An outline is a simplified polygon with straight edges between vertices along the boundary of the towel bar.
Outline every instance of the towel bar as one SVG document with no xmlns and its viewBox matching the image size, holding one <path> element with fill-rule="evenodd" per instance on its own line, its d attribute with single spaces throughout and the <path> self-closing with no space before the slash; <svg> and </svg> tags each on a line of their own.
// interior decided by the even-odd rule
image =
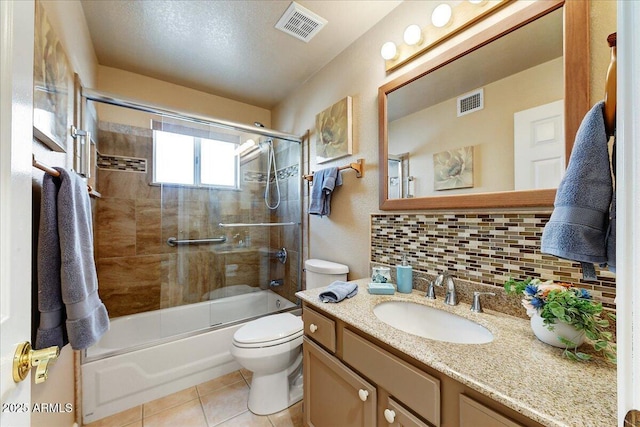
<svg viewBox="0 0 640 427">
<path fill-rule="evenodd" d="M 229 224 L 222 223 L 218 223 L 219 227 L 223 228 L 242 227 L 263 227 L 282 226 L 286 226 L 297 225 L 300 223 L 294 222 L 282 222 L 278 223 L 227 223 Z"/>
<path fill-rule="evenodd" d="M 191 239 L 179 240 L 175 237 L 169 237 L 167 240 L 167 246 L 177 246 L 183 244 L 192 244 L 213 243 L 218 244 L 223 243 L 227 240 L 225 236 L 220 237 L 201 239 Z"/>
<path fill-rule="evenodd" d="M 339 167 L 338 166 L 338 170 L 341 170 L 352 169 L 356 171 L 356 177 L 360 179 L 363 175 L 363 173 L 364 159 L 356 159 L 358 160 L 354 163 L 350 163 L 350 164 Z M 313 173 L 310 175 L 303 175 L 303 178 L 308 181 L 313 181 Z"/>
</svg>

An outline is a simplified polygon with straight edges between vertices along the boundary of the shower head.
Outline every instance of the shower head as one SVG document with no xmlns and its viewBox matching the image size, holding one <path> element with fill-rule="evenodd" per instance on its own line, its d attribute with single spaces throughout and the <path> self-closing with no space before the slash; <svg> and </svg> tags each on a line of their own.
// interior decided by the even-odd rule
<svg viewBox="0 0 640 427">
<path fill-rule="evenodd" d="M 257 121 L 255 121 L 254 124 L 257 128 L 258 127 L 264 128 L 265 126 L 261 123 Z"/>
<path fill-rule="evenodd" d="M 267 138 L 259 142 L 259 145 L 261 149 L 265 147 L 270 147 L 273 145 L 273 141 L 272 138 Z"/>
</svg>

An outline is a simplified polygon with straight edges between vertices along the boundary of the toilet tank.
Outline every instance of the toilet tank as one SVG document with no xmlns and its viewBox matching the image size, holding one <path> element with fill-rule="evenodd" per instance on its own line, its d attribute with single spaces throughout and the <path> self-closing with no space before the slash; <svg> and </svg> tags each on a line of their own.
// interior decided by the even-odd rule
<svg viewBox="0 0 640 427">
<path fill-rule="evenodd" d="M 312 289 L 326 286 L 337 280 L 343 281 L 347 281 L 347 274 L 349 270 L 348 266 L 341 264 L 329 261 L 317 259 L 308 259 L 305 263 L 305 267 L 306 289 Z"/>
</svg>

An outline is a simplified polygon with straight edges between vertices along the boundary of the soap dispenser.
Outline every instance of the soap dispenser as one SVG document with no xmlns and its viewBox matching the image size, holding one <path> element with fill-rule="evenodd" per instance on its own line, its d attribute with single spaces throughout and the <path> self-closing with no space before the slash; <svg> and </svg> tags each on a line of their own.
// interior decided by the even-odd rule
<svg viewBox="0 0 640 427">
<path fill-rule="evenodd" d="M 412 293 L 412 279 L 413 281 L 412 272 L 412 266 L 409 265 L 406 258 L 406 255 L 403 255 L 402 260 L 402 265 L 396 265 L 397 283 L 397 288 L 398 292 L 403 293 Z"/>
</svg>

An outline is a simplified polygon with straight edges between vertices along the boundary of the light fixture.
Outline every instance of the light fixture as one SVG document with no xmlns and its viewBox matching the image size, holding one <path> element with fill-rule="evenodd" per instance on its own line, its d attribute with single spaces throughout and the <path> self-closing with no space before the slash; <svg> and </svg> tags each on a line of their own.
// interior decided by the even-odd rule
<svg viewBox="0 0 640 427">
<path fill-rule="evenodd" d="M 409 61 L 424 53 L 433 47 L 457 34 L 507 4 L 512 4 L 511 0 L 438 0 L 437 5 L 432 11 L 430 23 L 420 23 L 407 26 L 404 31 L 403 42 L 397 45 L 393 42 L 386 42 L 382 47 L 380 52 L 385 61 L 385 69 L 389 72 L 405 64 Z"/>
<path fill-rule="evenodd" d="M 452 7 L 448 4 L 442 3 L 433 10 L 431 18 L 432 24 L 436 27 L 440 28 L 446 26 L 450 22 L 452 14 Z"/>
<path fill-rule="evenodd" d="M 235 155 L 240 155 L 240 156 L 251 149 L 252 147 L 256 146 L 256 142 L 252 139 L 248 139 L 247 141 L 237 147 L 234 152 Z"/>
<path fill-rule="evenodd" d="M 387 42 L 383 44 L 380 52 L 382 57 L 386 60 L 392 60 L 396 58 L 397 56 L 397 48 L 394 42 Z"/>
<path fill-rule="evenodd" d="M 419 44 L 423 41 L 422 32 L 419 26 L 414 24 L 408 26 L 405 30 L 403 39 L 407 45 L 411 46 Z"/>
</svg>

